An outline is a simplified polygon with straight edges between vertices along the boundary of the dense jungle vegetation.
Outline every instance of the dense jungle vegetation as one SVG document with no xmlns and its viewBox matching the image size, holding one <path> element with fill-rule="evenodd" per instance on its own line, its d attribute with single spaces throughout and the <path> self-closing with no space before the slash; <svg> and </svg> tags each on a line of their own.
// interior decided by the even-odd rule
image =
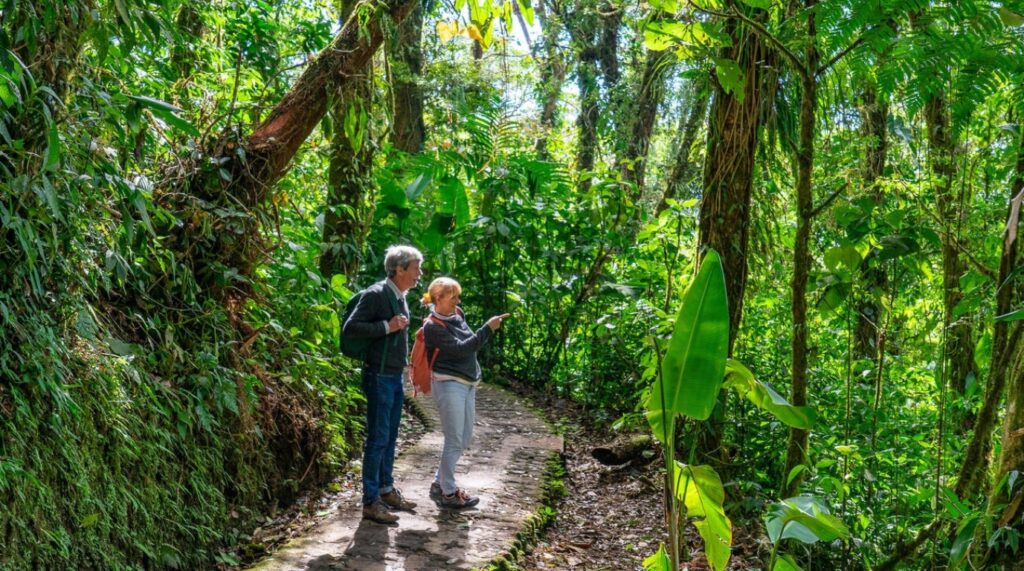
<svg viewBox="0 0 1024 571">
<path fill-rule="evenodd" d="M 716 570 L 726 566 L 731 525 L 762 527 L 773 546 L 771 568 L 1021 568 L 1024 519 L 1024 275 L 1017 251 L 1024 186 L 1024 2 L 1017 0 L 443 0 L 1 0 L 0 25 L 0 569 L 196 569 L 240 563 L 239 539 L 270 509 L 328 481 L 362 446 L 358 365 L 339 355 L 339 311 L 352 292 L 382 277 L 383 248 L 405 242 L 425 251 L 425 279 L 451 274 L 462 282 L 468 315 L 514 314 L 484 358 L 489 380 L 510 379 L 585 405 L 590 423 L 656 434 L 666 445 L 666 481 L 707 542 L 707 559 Z M 671 373 L 700 387 L 669 415 L 655 412 Z M 670 541 L 647 565 L 667 569 L 683 557 Z"/>
</svg>

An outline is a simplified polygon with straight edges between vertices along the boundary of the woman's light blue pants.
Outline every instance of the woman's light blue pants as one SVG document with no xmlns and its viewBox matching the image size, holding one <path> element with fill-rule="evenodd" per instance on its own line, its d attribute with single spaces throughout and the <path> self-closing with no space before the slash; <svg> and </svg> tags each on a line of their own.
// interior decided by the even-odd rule
<svg viewBox="0 0 1024 571">
<path fill-rule="evenodd" d="M 431 391 L 437 405 L 444 438 L 439 467 L 433 480 L 439 484 L 444 494 L 449 495 L 454 494 L 457 488 L 455 481 L 455 467 L 463 452 L 468 449 L 472 439 L 475 416 L 475 404 L 476 388 L 456 381 L 433 381 Z"/>
</svg>

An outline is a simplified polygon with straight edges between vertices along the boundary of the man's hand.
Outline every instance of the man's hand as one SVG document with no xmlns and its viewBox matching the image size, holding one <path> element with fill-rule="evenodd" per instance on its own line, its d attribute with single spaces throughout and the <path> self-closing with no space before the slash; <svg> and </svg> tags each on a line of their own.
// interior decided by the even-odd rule
<svg viewBox="0 0 1024 571">
<path fill-rule="evenodd" d="M 498 315 L 491 318 L 486 322 L 486 325 L 491 328 L 492 331 L 495 331 L 500 328 L 502 321 L 510 316 L 509 312 L 504 314 Z"/>
<path fill-rule="evenodd" d="M 392 333 L 406 328 L 408 326 L 409 322 L 408 318 L 403 315 L 399 314 L 394 316 L 388 323 L 388 333 Z"/>
</svg>

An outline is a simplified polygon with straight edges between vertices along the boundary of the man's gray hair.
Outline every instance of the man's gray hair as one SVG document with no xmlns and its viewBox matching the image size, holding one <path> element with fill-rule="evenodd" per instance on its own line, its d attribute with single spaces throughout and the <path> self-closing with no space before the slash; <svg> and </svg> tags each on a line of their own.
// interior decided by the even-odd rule
<svg viewBox="0 0 1024 571">
<path fill-rule="evenodd" d="M 410 263 L 414 261 L 422 262 L 424 258 L 421 252 L 417 249 L 413 247 L 404 245 L 392 245 L 386 249 L 384 263 L 387 277 L 392 278 L 395 276 L 399 267 L 407 269 Z"/>
</svg>

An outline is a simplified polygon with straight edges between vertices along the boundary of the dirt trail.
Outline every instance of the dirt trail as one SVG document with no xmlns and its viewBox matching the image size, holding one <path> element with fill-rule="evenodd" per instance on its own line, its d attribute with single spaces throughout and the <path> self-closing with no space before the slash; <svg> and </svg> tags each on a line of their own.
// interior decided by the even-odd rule
<svg viewBox="0 0 1024 571">
<path fill-rule="evenodd" d="M 329 570 L 379 571 L 403 569 L 468 569 L 485 564 L 508 551 L 529 517 L 540 508 L 543 494 L 542 478 L 549 455 L 562 453 L 563 444 L 519 398 L 503 390 L 485 384 L 480 387 L 477 399 L 477 420 L 472 448 L 463 456 L 456 474 L 459 484 L 482 499 L 476 508 L 461 511 L 441 510 L 428 498 L 428 491 L 438 460 L 443 438 L 432 397 L 418 397 L 430 431 L 395 461 L 395 482 L 406 497 L 419 504 L 415 513 L 399 512 L 401 518 L 397 526 L 387 526 L 362 520 L 358 497 L 340 506 L 337 514 L 282 547 L 269 558 L 252 567 L 252 571 Z"/>
</svg>

